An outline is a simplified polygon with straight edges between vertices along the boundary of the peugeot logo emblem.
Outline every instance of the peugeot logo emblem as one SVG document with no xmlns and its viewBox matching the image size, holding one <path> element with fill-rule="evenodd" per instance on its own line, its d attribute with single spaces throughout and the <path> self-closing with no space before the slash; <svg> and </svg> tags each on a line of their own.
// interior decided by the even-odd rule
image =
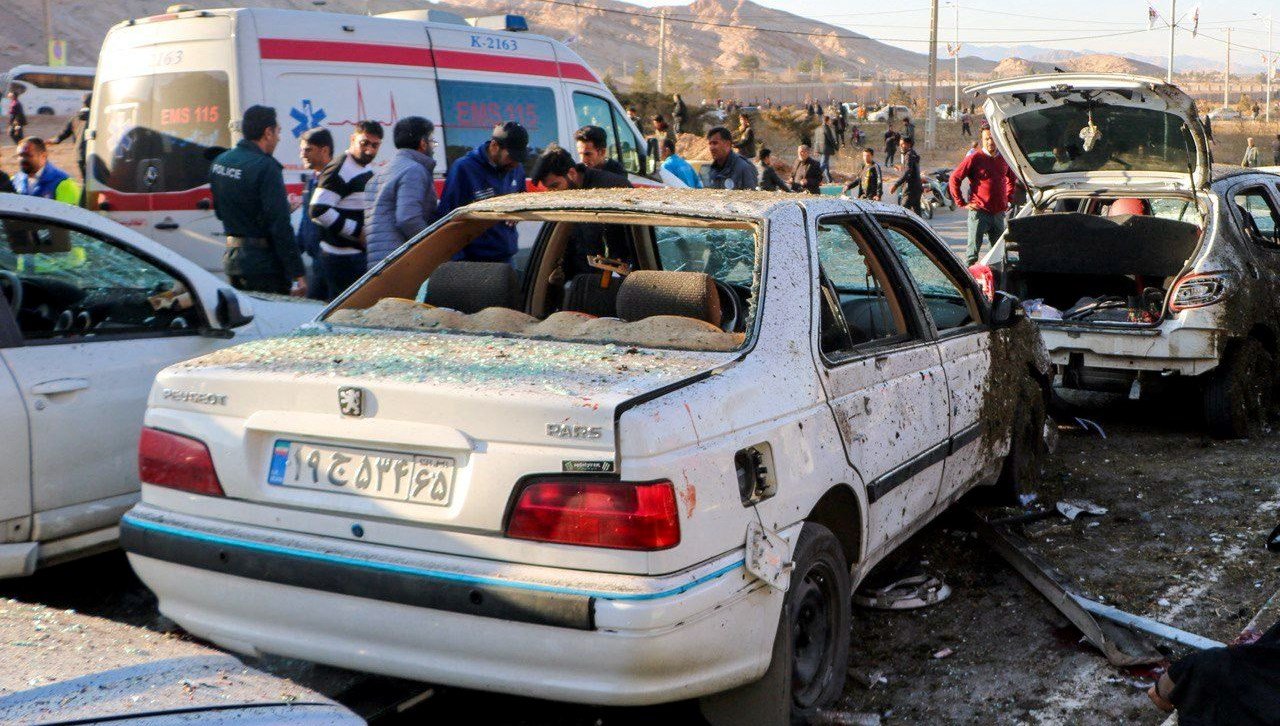
<svg viewBox="0 0 1280 726">
<path fill-rule="evenodd" d="M 157 167 L 153 165 L 149 165 L 144 173 L 144 181 L 149 186 L 153 186 L 158 179 L 159 171 Z"/>
<path fill-rule="evenodd" d="M 340 413 L 344 416 L 357 417 L 363 416 L 364 410 L 364 389 L 357 387 L 343 387 L 338 390 L 338 401 Z"/>
</svg>

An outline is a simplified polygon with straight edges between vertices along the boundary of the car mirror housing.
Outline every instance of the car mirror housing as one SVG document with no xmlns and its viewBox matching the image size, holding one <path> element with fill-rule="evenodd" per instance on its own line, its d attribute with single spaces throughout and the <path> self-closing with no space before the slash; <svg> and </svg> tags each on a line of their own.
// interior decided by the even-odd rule
<svg viewBox="0 0 1280 726">
<path fill-rule="evenodd" d="M 222 287 L 217 290 L 217 300 L 215 316 L 216 327 L 227 331 L 247 325 L 253 320 L 253 315 L 244 311 L 241 306 L 241 301 L 234 288 Z"/>
<path fill-rule="evenodd" d="M 1004 328 L 1014 326 L 1023 316 L 1021 302 L 1018 298 L 1003 291 L 996 291 L 991 307 L 990 325 L 994 328 Z"/>
</svg>

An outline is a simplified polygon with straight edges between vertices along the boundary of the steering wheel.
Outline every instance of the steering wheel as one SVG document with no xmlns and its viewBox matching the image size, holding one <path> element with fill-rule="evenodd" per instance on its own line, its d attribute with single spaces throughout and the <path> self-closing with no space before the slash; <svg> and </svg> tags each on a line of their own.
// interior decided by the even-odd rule
<svg viewBox="0 0 1280 726">
<path fill-rule="evenodd" d="M 742 320 L 742 304 L 737 293 L 729 286 L 717 279 L 713 278 L 719 296 L 722 313 L 720 327 L 724 332 L 733 333 Z"/>
<path fill-rule="evenodd" d="M 15 315 L 21 309 L 23 300 L 23 289 L 21 280 L 16 273 L 6 270 L 0 270 L 0 288 L 4 293 Z"/>
</svg>

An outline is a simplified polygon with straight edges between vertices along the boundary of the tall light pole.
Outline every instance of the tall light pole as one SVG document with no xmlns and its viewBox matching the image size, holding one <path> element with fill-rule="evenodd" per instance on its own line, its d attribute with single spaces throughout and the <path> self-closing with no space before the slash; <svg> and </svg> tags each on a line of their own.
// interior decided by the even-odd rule
<svg viewBox="0 0 1280 726">
<path fill-rule="evenodd" d="M 43 5 L 44 14 L 45 50 L 46 62 L 52 63 L 52 44 L 53 40 L 51 0 L 44 0 Z"/>
<path fill-rule="evenodd" d="M 1166 80 L 1169 85 L 1173 83 L 1175 45 L 1175 37 L 1177 25 L 1176 4 L 1176 0 L 1171 0 L 1171 9 L 1168 21 L 1169 27 L 1169 42 L 1168 63 Z"/>
<path fill-rule="evenodd" d="M 1265 62 L 1265 120 L 1268 124 L 1270 120 L 1272 90 L 1272 79 L 1274 72 L 1275 61 L 1273 53 L 1273 17 L 1271 13 L 1264 14 L 1256 12 L 1251 15 L 1268 21 L 1268 44 Z"/>
<path fill-rule="evenodd" d="M 1232 29 L 1229 26 L 1226 30 L 1226 51 L 1224 73 L 1223 108 L 1229 107 L 1230 66 L 1231 36 Z"/>
<path fill-rule="evenodd" d="M 937 65 L 939 0 L 931 0 L 929 56 L 927 102 L 926 115 L 926 148 L 933 149 L 936 145 L 937 120 L 936 115 Z"/>
<path fill-rule="evenodd" d="M 658 71 L 657 88 L 660 93 L 665 93 L 666 89 L 666 63 L 665 58 L 667 26 L 666 19 L 666 10 L 664 7 L 660 12 L 659 42 L 658 47 L 659 56 L 658 61 Z"/>
<path fill-rule="evenodd" d="M 953 0 L 953 4 L 955 12 L 955 20 L 954 37 L 955 43 L 953 56 L 954 60 L 954 83 L 953 114 L 958 112 L 960 104 L 960 29 L 959 25 L 960 13 L 960 6 L 958 0 Z"/>
</svg>

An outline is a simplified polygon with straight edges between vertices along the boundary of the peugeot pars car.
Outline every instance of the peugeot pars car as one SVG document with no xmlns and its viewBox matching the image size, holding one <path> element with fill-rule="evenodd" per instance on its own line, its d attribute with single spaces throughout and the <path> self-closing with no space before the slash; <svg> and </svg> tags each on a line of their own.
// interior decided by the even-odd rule
<svg viewBox="0 0 1280 726">
<path fill-rule="evenodd" d="M 159 598 L 160 610 L 191 632 L 238 652 L 282 654 L 362 670 L 481 689 L 600 704 L 644 704 L 699 697 L 714 719 L 749 705 L 751 723 L 783 723 L 832 701 L 845 681 L 851 587 L 883 556 L 973 486 L 1019 484 L 1041 450 L 1047 365 L 1033 327 L 1006 298 L 989 307 L 973 279 L 920 220 L 888 205 L 751 192 L 626 190 L 511 195 L 470 205 L 445 219 L 376 267 L 310 325 L 290 337 L 249 344 L 170 367 L 158 376 L 139 449 L 144 500 L 123 519 L 122 536 L 134 569 Z M 489 226 L 519 222 L 543 224 L 527 267 L 449 260 Z"/>
<path fill-rule="evenodd" d="M 0 479 L 0 578 L 29 575 L 38 567 L 116 546 L 119 519 L 139 498 L 135 455 L 140 427 L 155 373 L 168 365 L 257 337 L 285 332 L 314 318 L 321 306 L 314 303 L 262 299 L 232 290 L 207 272 L 133 230 L 82 209 L 39 197 L 0 194 L 0 453 L 5 463 Z M 159 391 L 160 396 L 187 394 Z"/>
<path fill-rule="evenodd" d="M 985 106 L 999 149 L 1028 187 L 1030 200 L 975 273 L 1026 301 L 1050 352 L 1056 384 L 1069 389 L 1110 390 L 1138 398 L 1146 391 L 1185 381 L 1197 385 L 1208 430 L 1221 437 L 1244 437 L 1264 424 L 1276 379 L 1276 344 L 1280 321 L 1280 176 L 1238 169 L 1214 174 L 1209 144 L 1192 99 L 1159 79 L 1109 74 L 1054 74 L 997 81 L 968 89 L 986 95 Z"/>
</svg>

